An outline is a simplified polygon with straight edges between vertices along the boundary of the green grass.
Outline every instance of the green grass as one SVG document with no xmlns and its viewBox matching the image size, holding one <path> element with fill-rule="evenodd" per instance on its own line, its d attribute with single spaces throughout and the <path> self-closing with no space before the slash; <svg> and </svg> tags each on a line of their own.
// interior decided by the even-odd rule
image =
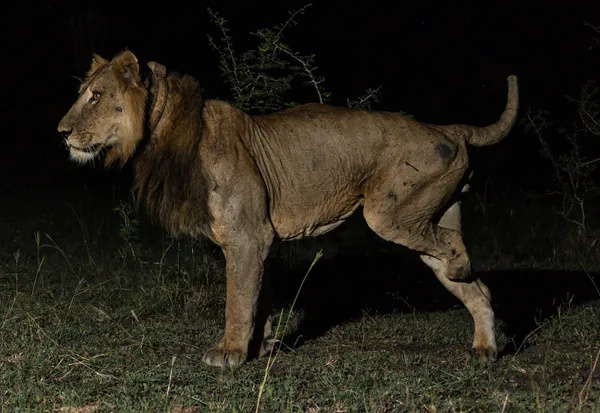
<svg viewBox="0 0 600 413">
<path fill-rule="evenodd" d="M 109 204 L 103 208 L 59 208 L 50 201 L 43 206 L 58 213 L 4 209 L 0 259 L 0 400 L 2 411 L 70 411 L 84 411 L 255 412 L 260 388 L 265 383 L 259 406 L 263 412 L 550 412 L 600 412 L 600 369 L 594 369 L 600 347 L 600 295 L 590 300 L 558 295 L 549 312 L 534 319 L 523 342 L 514 343 L 519 350 L 504 355 L 494 364 L 482 364 L 467 356 L 473 334 L 470 314 L 427 279 L 410 291 L 411 278 L 406 279 L 407 296 L 380 293 L 396 303 L 394 311 L 364 308 L 361 316 L 338 319 L 321 333 L 287 342 L 264 377 L 269 358 L 255 359 L 236 371 L 211 368 L 201 362 L 202 353 L 217 341 L 224 325 L 225 300 L 223 262 L 219 252 L 208 244 L 169 240 L 155 229 L 139 229 L 139 240 L 119 237 L 121 219 Z M 300 295 L 309 304 L 316 288 L 334 296 L 337 289 L 318 268 L 336 268 L 327 262 L 317 262 Z M 506 332 L 509 321 L 499 319 L 499 347 L 510 346 L 514 338 Z M 302 308 L 297 308 L 290 336 L 303 335 Z M 297 278 L 283 300 L 283 320 L 300 283 Z M 137 258 L 118 252 L 136 247 Z M 500 306 L 519 305 L 501 296 Z M 308 264 L 298 270 L 302 275 L 308 268 Z M 429 299 L 434 305 L 421 304 Z M 588 290 L 595 291 L 590 280 Z"/>
</svg>

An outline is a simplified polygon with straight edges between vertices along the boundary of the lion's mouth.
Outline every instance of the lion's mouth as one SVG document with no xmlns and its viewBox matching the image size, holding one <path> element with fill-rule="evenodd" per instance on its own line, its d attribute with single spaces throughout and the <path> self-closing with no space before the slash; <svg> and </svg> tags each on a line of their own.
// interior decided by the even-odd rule
<svg viewBox="0 0 600 413">
<path fill-rule="evenodd" d="M 106 142 L 102 142 L 98 143 L 92 144 L 85 146 L 80 147 L 67 143 L 70 154 L 71 159 L 79 163 L 84 163 L 89 162 L 96 158 L 106 146 Z"/>
<path fill-rule="evenodd" d="M 85 163 L 94 159 L 99 156 L 102 152 L 110 149 L 113 145 L 117 143 L 117 136 L 114 134 L 110 134 L 102 141 L 80 146 L 74 145 L 73 142 L 69 142 L 69 139 L 65 140 L 66 145 L 70 153 L 71 159 L 80 163 Z M 81 144 L 81 142 L 75 142 L 77 143 Z"/>
<path fill-rule="evenodd" d="M 69 145 L 69 149 L 90 154 L 99 152 L 99 151 L 103 145 L 102 143 L 96 143 L 98 144 L 94 144 L 84 147 L 78 147 L 73 145 Z"/>
</svg>

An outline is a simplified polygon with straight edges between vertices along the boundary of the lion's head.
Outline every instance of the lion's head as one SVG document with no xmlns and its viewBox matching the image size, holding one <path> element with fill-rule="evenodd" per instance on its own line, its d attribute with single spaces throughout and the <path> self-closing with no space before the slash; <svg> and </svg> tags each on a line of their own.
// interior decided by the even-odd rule
<svg viewBox="0 0 600 413">
<path fill-rule="evenodd" d="M 71 159 L 80 163 L 90 162 L 102 153 L 106 153 L 105 162 L 107 166 L 118 160 L 122 165 L 130 158 L 143 135 L 148 91 L 141 78 L 139 65 L 136 57 L 129 51 L 125 51 L 109 61 L 95 54 L 90 69 L 79 89 L 79 97 L 68 112 L 59 123 L 58 129 L 65 139 L 65 143 L 69 150 Z"/>
</svg>

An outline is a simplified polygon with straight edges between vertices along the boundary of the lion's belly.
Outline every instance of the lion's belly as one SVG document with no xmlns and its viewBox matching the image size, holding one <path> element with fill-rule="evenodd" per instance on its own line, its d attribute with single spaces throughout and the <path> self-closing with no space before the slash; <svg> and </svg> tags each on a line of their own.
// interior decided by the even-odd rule
<svg viewBox="0 0 600 413">
<path fill-rule="evenodd" d="M 328 232 L 340 225 L 355 212 L 358 207 L 363 204 L 363 198 L 354 196 L 352 197 L 343 197 L 346 199 L 331 199 L 325 200 L 321 203 L 309 202 L 305 202 L 301 204 L 273 206 L 271 209 L 271 220 L 276 231 L 279 237 L 285 240 L 290 240 L 313 236 L 318 236 Z"/>
</svg>

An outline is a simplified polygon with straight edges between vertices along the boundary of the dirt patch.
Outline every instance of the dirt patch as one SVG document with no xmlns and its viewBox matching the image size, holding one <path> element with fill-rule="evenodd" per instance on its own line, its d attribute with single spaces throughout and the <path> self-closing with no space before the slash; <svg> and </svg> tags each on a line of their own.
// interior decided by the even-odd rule
<svg viewBox="0 0 600 413">
<path fill-rule="evenodd" d="M 534 361 L 545 357 L 551 354 L 571 354 L 576 353 L 580 351 L 576 346 L 568 344 L 547 343 L 543 343 L 529 347 L 523 350 L 519 353 L 521 358 L 530 359 L 529 361 Z"/>
<path fill-rule="evenodd" d="M 545 343 L 535 345 L 521 351 L 517 356 L 521 363 L 513 366 L 513 370 L 507 377 L 507 391 L 522 389 L 537 391 L 546 389 L 551 383 L 559 381 L 583 382 L 589 380 L 600 380 L 600 363 L 594 363 L 598 354 L 599 349 L 582 349 L 576 345 L 555 343 L 555 344 Z M 581 361 L 581 354 L 590 354 L 592 362 L 577 366 L 573 361 L 573 357 Z M 550 362 L 549 358 L 564 357 L 564 362 L 556 365 L 556 360 Z"/>
<path fill-rule="evenodd" d="M 436 345 L 428 344 L 407 344 L 401 343 L 391 340 L 386 340 L 375 343 L 359 344 L 353 347 L 355 350 L 364 351 L 378 351 L 401 352 L 412 354 L 433 354 L 438 353 L 441 351 L 447 351 L 459 347 L 455 345 L 452 346 L 443 344 Z"/>
<path fill-rule="evenodd" d="M 171 413 L 199 413 L 203 411 L 200 407 L 194 406 L 174 405 L 176 406 L 173 406 L 170 412 Z"/>
<path fill-rule="evenodd" d="M 579 373 L 582 380 L 600 380 L 600 349 L 595 349 L 592 353 L 592 363 L 590 366 L 581 368 Z"/>
<path fill-rule="evenodd" d="M 91 404 L 79 407 L 75 406 L 63 407 L 58 410 L 62 413 L 94 413 L 98 412 L 99 408 L 99 404 Z"/>
</svg>

